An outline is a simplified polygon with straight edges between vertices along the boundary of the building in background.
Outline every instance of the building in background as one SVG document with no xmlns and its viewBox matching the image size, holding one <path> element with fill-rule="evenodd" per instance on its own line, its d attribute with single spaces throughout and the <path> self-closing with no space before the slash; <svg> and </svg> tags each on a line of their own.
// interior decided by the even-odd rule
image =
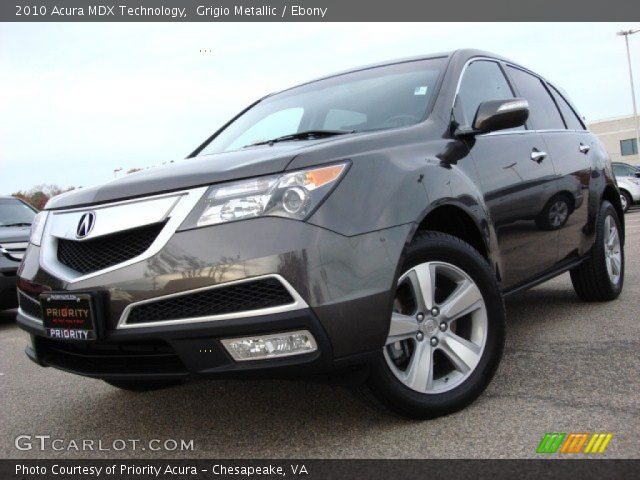
<svg viewBox="0 0 640 480">
<path fill-rule="evenodd" d="M 633 115 L 605 119 L 593 122 L 588 125 L 589 130 L 596 134 L 604 144 L 613 162 L 623 162 L 636 165 L 640 165 L 640 158 Z"/>
</svg>

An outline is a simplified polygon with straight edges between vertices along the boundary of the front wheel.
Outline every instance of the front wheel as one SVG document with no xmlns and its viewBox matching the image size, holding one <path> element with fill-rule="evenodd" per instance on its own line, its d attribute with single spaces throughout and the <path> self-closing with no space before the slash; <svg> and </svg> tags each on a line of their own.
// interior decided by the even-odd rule
<svg viewBox="0 0 640 480">
<path fill-rule="evenodd" d="M 494 273 L 485 259 L 473 248 L 456 237 L 436 232 L 419 233 L 409 249 L 397 284 L 388 337 L 372 370 L 367 386 L 382 403 L 392 410 L 407 417 L 421 419 L 432 418 L 448 414 L 463 408 L 477 398 L 484 390 L 493 376 L 500 360 L 505 339 L 505 313 L 503 301 Z"/>
</svg>

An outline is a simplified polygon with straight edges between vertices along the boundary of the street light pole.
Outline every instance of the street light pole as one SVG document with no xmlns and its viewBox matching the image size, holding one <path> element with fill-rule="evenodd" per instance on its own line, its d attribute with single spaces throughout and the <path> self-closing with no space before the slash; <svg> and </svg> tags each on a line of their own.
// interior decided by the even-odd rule
<svg viewBox="0 0 640 480">
<path fill-rule="evenodd" d="M 631 89 L 632 100 L 633 110 L 636 138 L 636 153 L 640 153 L 640 122 L 637 111 L 635 95 L 633 75 L 631 63 L 631 60 L 628 37 L 633 34 L 640 32 L 640 30 L 627 30 L 618 32 L 617 31 L 617 35 L 625 37 L 626 50 L 629 70 L 630 85 Z"/>
</svg>

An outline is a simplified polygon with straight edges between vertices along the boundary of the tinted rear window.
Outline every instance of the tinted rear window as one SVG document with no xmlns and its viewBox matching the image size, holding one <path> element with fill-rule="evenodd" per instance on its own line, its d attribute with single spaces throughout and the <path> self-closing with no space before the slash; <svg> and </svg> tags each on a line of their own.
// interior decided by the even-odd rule
<svg viewBox="0 0 640 480">
<path fill-rule="evenodd" d="M 564 129 L 565 125 L 555 104 L 547 90 L 539 78 L 515 67 L 508 66 L 508 70 L 514 82 L 519 95 L 528 101 L 530 110 L 529 121 L 533 128 L 538 130 L 555 129 Z"/>
<path fill-rule="evenodd" d="M 576 114 L 573 109 L 560 93 L 552 86 L 550 86 L 551 92 L 561 112 L 566 124 L 567 128 L 571 130 L 584 130 L 584 127 L 578 116 Z"/>
</svg>

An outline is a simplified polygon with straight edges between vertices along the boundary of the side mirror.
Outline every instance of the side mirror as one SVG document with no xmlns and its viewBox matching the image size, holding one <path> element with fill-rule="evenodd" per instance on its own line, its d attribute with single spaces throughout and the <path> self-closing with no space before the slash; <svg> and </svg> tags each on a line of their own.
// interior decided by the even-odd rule
<svg viewBox="0 0 640 480">
<path fill-rule="evenodd" d="M 493 100 L 482 102 L 478 108 L 472 126 L 474 133 L 485 133 L 518 127 L 524 125 L 529 116 L 529 105 L 526 99 L 519 98 L 504 100 Z"/>
</svg>

